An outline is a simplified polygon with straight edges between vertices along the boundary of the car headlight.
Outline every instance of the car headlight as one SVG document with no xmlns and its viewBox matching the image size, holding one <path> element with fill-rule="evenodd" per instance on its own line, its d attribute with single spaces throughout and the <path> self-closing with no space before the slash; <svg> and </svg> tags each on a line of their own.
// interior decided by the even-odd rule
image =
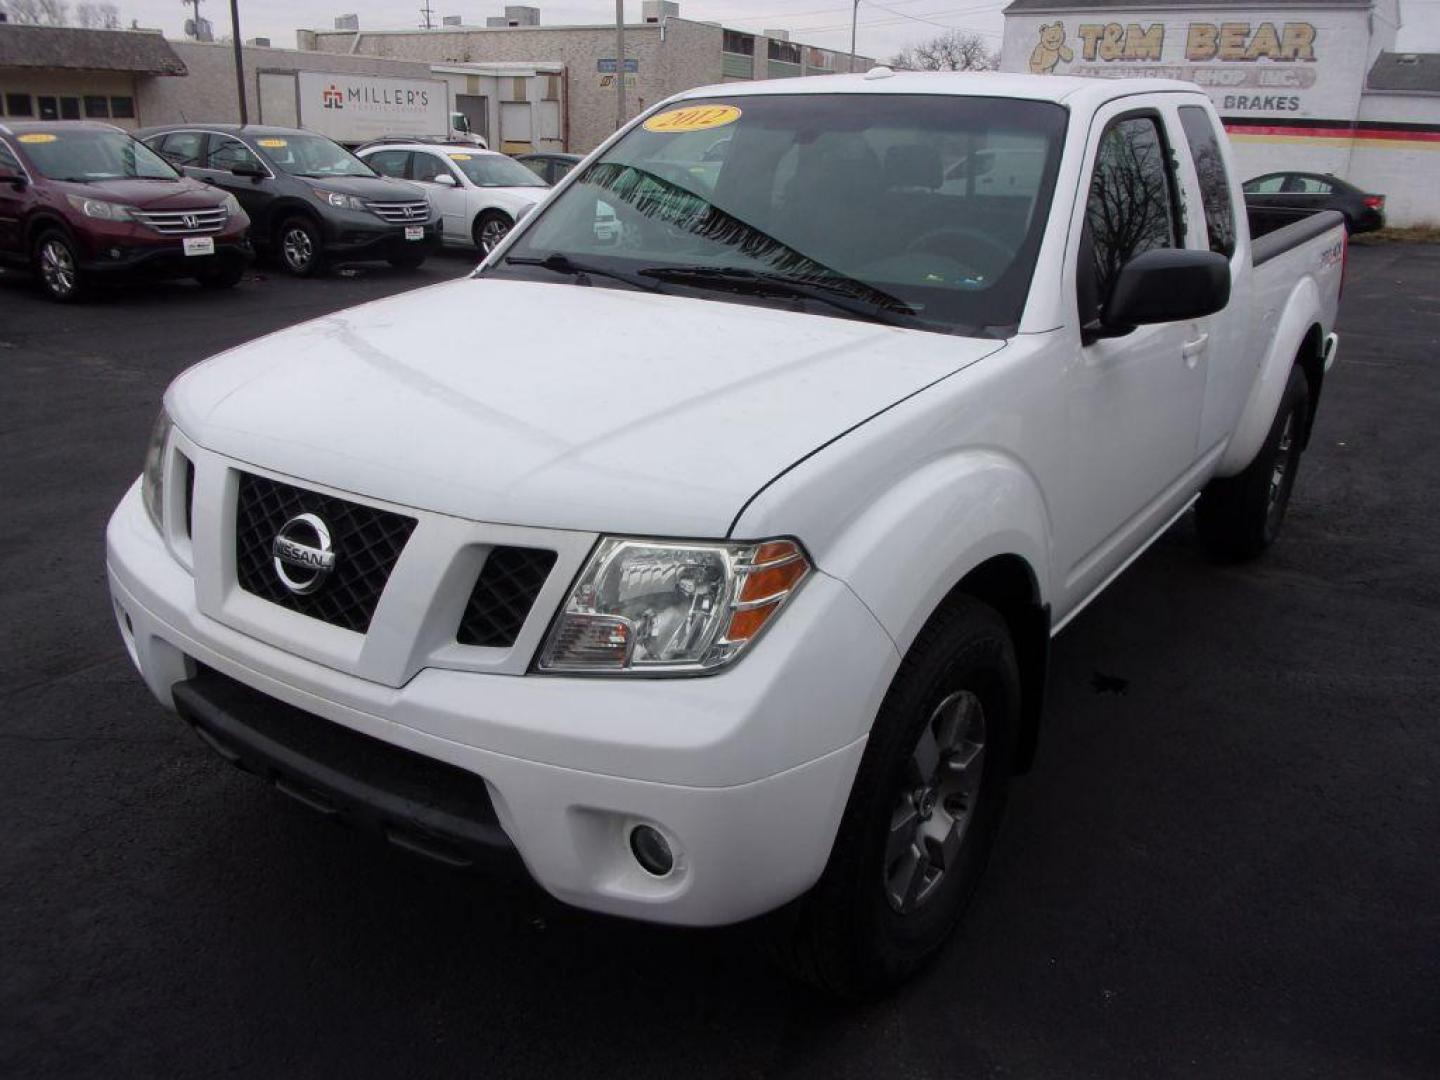
<svg viewBox="0 0 1440 1080">
<path fill-rule="evenodd" d="M 173 425 L 167 413 L 162 409 L 153 426 L 145 454 L 142 476 L 142 500 L 147 513 L 157 530 L 163 531 L 163 509 L 165 452 Z"/>
<path fill-rule="evenodd" d="M 67 194 L 67 199 L 73 207 L 81 211 L 85 216 L 110 221 L 134 221 L 133 208 L 109 201 L 72 194 Z"/>
<path fill-rule="evenodd" d="M 602 539 L 583 568 L 543 648 L 537 667 L 542 672 L 653 674 L 708 672 L 730 663 L 767 627 L 811 570 L 810 562 L 797 542 L 781 539 L 757 542 L 669 542 L 609 537 Z"/>
<path fill-rule="evenodd" d="M 325 200 L 332 206 L 339 208 L 360 211 L 369 210 L 363 200 L 359 197 L 338 192 L 316 189 L 317 195 Z"/>
<path fill-rule="evenodd" d="M 221 201 L 221 205 L 230 217 L 240 214 L 241 208 L 238 199 L 232 194 L 226 193 Z"/>
</svg>

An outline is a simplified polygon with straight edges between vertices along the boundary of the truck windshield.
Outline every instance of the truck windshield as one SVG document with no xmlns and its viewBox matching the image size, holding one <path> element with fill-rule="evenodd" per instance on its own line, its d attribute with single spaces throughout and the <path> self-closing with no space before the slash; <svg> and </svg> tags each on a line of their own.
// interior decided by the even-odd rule
<svg viewBox="0 0 1440 1080">
<path fill-rule="evenodd" d="M 1066 119 L 1063 108 L 1046 102 L 930 95 L 808 94 L 720 97 L 691 101 L 660 112 L 633 129 L 549 204 L 490 273 L 512 276 L 583 275 L 663 292 L 697 290 L 728 301 L 777 304 L 948 333 L 999 337 L 1013 331 L 1020 318 L 1050 201 Z"/>
<path fill-rule="evenodd" d="M 335 142 L 322 136 L 309 134 L 287 133 L 274 136 L 257 136 L 254 141 L 259 150 L 277 168 L 293 175 L 312 177 L 352 176 L 376 176 L 371 168 Z"/>
<path fill-rule="evenodd" d="M 64 181 L 91 182 L 134 178 L 178 181 L 179 174 L 166 162 L 147 147 L 122 132 L 77 129 L 68 131 L 26 133 L 19 136 L 19 140 L 35 169 L 47 178 Z"/>
</svg>

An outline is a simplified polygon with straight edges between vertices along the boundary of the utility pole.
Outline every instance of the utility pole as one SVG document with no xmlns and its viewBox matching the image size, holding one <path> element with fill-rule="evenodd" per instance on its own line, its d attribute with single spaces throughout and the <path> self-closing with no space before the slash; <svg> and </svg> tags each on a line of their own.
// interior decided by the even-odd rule
<svg viewBox="0 0 1440 1080">
<path fill-rule="evenodd" d="M 616 120 L 616 130 L 623 126 L 626 118 L 625 69 L 624 22 L 624 0 L 616 0 L 616 85 L 617 89 Z"/>
<path fill-rule="evenodd" d="M 242 42 L 238 9 L 238 0 L 230 0 L 232 23 L 232 40 L 234 53 L 240 125 L 248 125 L 248 115 L 245 88 Z"/>
<path fill-rule="evenodd" d="M 856 51 L 856 37 L 858 17 L 858 8 L 859 0 L 853 0 L 852 13 L 852 30 L 850 47 L 849 62 L 848 68 L 850 73 L 854 73 L 855 69 Z"/>
<path fill-rule="evenodd" d="M 420 15 L 424 21 L 420 24 L 420 28 L 429 30 L 434 28 L 433 19 L 433 10 L 430 6 L 429 0 L 424 0 L 424 5 L 420 10 Z"/>
</svg>

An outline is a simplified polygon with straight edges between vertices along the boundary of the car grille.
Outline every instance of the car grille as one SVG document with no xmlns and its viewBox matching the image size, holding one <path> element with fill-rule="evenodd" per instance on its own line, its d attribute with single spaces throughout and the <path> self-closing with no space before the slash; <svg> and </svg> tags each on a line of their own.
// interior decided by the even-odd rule
<svg viewBox="0 0 1440 1080">
<path fill-rule="evenodd" d="M 493 549 L 488 556 L 466 606 L 457 634 L 457 641 L 466 646 L 508 647 L 513 645 L 556 560 L 556 552 L 540 549 L 501 546 Z"/>
<path fill-rule="evenodd" d="M 243 590 L 299 613 L 359 633 L 366 633 L 389 577 L 416 524 L 416 519 L 243 473 L 240 477 L 236 516 L 236 569 L 238 583 Z M 292 592 L 279 580 L 273 565 L 272 544 L 284 523 L 303 512 L 318 515 L 329 529 L 335 560 L 334 568 L 315 592 L 301 595 Z"/>
<path fill-rule="evenodd" d="M 397 223 L 422 223 L 428 220 L 429 214 L 428 202 L 370 202 L 366 204 L 372 211 L 386 221 Z"/>
<path fill-rule="evenodd" d="M 152 211 L 136 210 L 131 212 L 137 220 L 164 235 L 186 236 L 219 233 L 223 228 L 228 218 L 228 211 L 222 207 L 205 209 Z"/>
</svg>

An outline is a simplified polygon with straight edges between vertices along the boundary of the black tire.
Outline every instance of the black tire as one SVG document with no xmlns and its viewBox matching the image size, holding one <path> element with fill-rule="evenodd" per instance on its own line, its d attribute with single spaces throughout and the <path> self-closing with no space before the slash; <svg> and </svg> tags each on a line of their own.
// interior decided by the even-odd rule
<svg viewBox="0 0 1440 1080">
<path fill-rule="evenodd" d="M 874 724 L 827 867 L 813 890 L 770 918 L 771 943 L 775 957 L 792 976 L 845 999 L 863 997 L 886 990 L 912 975 L 938 952 L 962 916 L 980 880 L 1002 814 L 1019 731 L 1020 679 L 1014 648 L 1004 620 L 992 608 L 966 596 L 949 601 L 926 624 L 898 670 Z M 979 707 L 981 752 L 968 769 L 955 767 L 975 741 L 963 742 L 953 758 L 941 753 L 933 777 L 974 777 L 958 841 L 943 860 L 941 843 L 910 828 L 950 833 L 961 819 L 958 794 L 937 792 L 919 767 L 921 736 L 941 729 L 952 702 L 973 720 Z M 923 895 L 916 893 L 909 867 L 917 865 Z"/>
<path fill-rule="evenodd" d="M 275 249 L 281 268 L 294 277 L 312 277 L 323 273 L 325 266 L 323 239 L 318 225 L 307 217 L 295 215 L 282 222 L 276 233 Z"/>
<path fill-rule="evenodd" d="M 487 210 L 478 215 L 472 227 L 472 240 L 482 255 L 487 255 L 504 237 L 514 225 L 513 219 L 504 213 L 496 210 Z"/>
<path fill-rule="evenodd" d="M 242 260 L 232 259 L 195 276 L 195 280 L 204 288 L 210 290 L 225 290 L 235 287 L 243 279 L 246 267 Z"/>
<path fill-rule="evenodd" d="M 58 303 L 74 303 L 84 299 L 88 291 L 88 285 L 80 269 L 76 246 L 68 233 L 58 228 L 48 228 L 37 234 L 31 250 L 31 264 L 36 279 L 47 298 Z"/>
<path fill-rule="evenodd" d="M 413 271 L 423 265 L 429 255 L 427 251 L 422 250 L 390 256 L 387 260 L 390 265 L 396 269 Z"/>
<path fill-rule="evenodd" d="M 1309 384 L 1302 368 L 1293 367 L 1271 428 L 1257 456 L 1244 471 L 1232 477 L 1214 479 L 1206 486 L 1197 506 L 1197 526 L 1201 542 L 1209 554 L 1218 561 L 1235 562 L 1256 558 L 1272 545 L 1279 534 L 1298 471 L 1309 413 Z"/>
</svg>

